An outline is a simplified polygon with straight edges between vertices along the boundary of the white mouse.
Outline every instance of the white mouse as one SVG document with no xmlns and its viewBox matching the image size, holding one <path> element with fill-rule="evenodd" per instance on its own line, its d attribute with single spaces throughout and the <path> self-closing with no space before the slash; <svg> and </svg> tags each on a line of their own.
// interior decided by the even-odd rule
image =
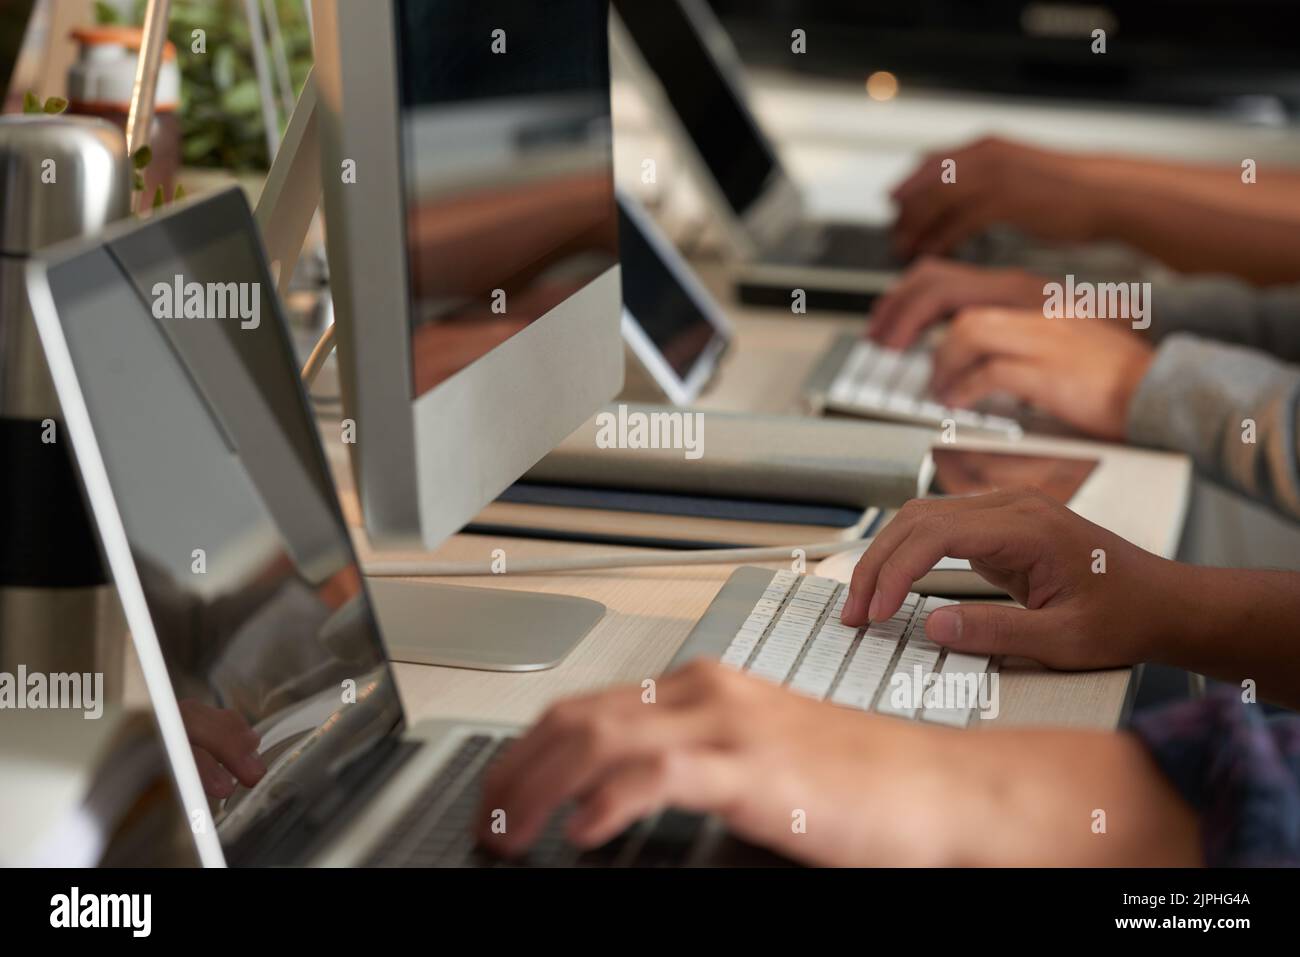
<svg viewBox="0 0 1300 957">
<path fill-rule="evenodd" d="M 913 585 L 913 590 L 923 595 L 1006 597 L 1006 593 L 990 583 L 974 572 L 967 560 L 944 557 L 930 571 Z M 840 581 L 847 584 L 858 561 L 869 545 L 865 543 L 859 547 L 840 552 L 821 561 L 814 570 L 814 574 Z"/>
</svg>

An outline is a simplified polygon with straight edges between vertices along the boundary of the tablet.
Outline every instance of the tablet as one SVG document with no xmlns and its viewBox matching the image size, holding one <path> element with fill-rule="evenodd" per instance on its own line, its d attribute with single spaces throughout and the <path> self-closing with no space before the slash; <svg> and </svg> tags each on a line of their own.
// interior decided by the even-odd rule
<svg viewBox="0 0 1300 957">
<path fill-rule="evenodd" d="M 1001 489 L 1031 486 L 1039 489 L 1055 501 L 1068 505 L 1099 463 L 1096 459 L 957 448 L 933 448 L 934 475 L 927 492 L 927 497 L 981 494 Z"/>
<path fill-rule="evenodd" d="M 687 404 L 697 398 L 713 376 L 732 337 L 731 327 L 721 309 L 671 243 L 636 199 L 620 190 L 618 202 L 624 309 L 621 328 L 629 356 L 659 392 L 673 404 Z"/>
</svg>

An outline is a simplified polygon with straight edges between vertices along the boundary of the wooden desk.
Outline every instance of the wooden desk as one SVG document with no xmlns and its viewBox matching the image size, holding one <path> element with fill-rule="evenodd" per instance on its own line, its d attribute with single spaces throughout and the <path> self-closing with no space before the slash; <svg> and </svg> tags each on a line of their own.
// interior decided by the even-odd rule
<svg viewBox="0 0 1300 957">
<path fill-rule="evenodd" d="M 604 602 L 609 612 L 577 649 L 554 670 L 522 674 L 482 672 L 411 664 L 396 664 L 397 680 L 410 717 L 454 716 L 528 723 L 556 698 L 620 682 L 638 682 L 659 674 L 735 566 L 684 566 L 680 567 L 455 579 L 456 583 L 576 595 Z M 1145 548 L 1170 557 L 1176 552 L 1188 498 L 1192 471 L 1186 457 L 1066 439 L 1028 437 L 1015 444 L 1019 451 L 1093 456 L 1101 462 L 1073 502 L 1078 512 Z M 805 374 L 834 337 L 850 327 L 842 318 L 812 315 L 796 318 L 777 311 L 732 309 L 738 339 L 712 392 L 699 404 L 703 409 L 793 412 L 799 409 L 799 389 Z M 1071 674 L 1050 672 L 1032 663 L 1015 660 L 1002 664 L 1000 718 L 977 725 L 1042 723 L 1113 728 L 1121 719 L 1131 688 L 1131 669 Z M 487 561 L 498 547 L 511 559 L 610 551 L 604 546 L 458 535 L 435 552 L 439 560 Z M 337 442 L 330 443 L 348 504 L 346 461 Z M 1001 448 L 1009 442 L 991 438 L 978 440 L 959 437 L 959 446 Z M 718 271 L 705 268 L 706 276 L 725 303 L 730 297 Z M 371 554 L 358 531 L 363 558 Z"/>
</svg>

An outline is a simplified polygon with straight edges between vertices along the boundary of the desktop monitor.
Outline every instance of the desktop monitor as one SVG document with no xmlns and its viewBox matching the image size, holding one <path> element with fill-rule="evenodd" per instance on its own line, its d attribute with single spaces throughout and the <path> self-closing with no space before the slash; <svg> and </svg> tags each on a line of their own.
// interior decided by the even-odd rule
<svg viewBox="0 0 1300 957">
<path fill-rule="evenodd" d="M 315 74 L 327 244 L 337 329 L 341 389 L 360 506 L 371 541 L 382 547 L 439 545 L 619 392 L 623 380 L 622 307 L 609 92 L 608 6 L 606 0 L 386 0 L 374 3 L 314 0 Z M 508 670 L 554 665 L 592 623 L 591 602 L 574 602 L 571 622 L 540 621 L 542 596 L 502 590 L 490 601 L 457 600 L 452 589 L 387 582 L 375 594 L 386 635 L 414 661 Z M 543 634 L 549 629 L 555 640 L 549 651 L 522 650 L 511 633 Z"/>
<path fill-rule="evenodd" d="M 314 11 L 326 224 L 345 414 L 356 422 L 352 457 L 368 533 L 378 545 L 438 545 L 620 391 L 623 371 L 617 219 L 613 185 L 606 2 L 602 0 L 438 0 L 393 0 L 367 4 L 317 0 Z"/>
</svg>

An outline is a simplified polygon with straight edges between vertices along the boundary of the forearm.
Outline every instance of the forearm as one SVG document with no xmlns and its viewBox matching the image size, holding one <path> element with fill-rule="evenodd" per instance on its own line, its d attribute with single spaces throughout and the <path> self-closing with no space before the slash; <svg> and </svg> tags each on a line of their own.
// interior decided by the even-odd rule
<svg viewBox="0 0 1300 957">
<path fill-rule="evenodd" d="M 1127 734 L 1060 730 L 993 730 L 963 735 L 960 760 L 970 790 L 952 802 L 951 864 L 980 866 L 1196 866 L 1202 861 L 1196 816 L 1189 805 L 1182 800 L 1139 741 Z"/>
<path fill-rule="evenodd" d="M 1131 443 L 1186 452 L 1209 475 L 1295 518 L 1300 518 L 1300 422 L 1300 366 L 1288 365 L 1257 351 L 1215 343 L 1180 334 L 1163 341 L 1128 405 L 1126 436 Z"/>
<path fill-rule="evenodd" d="M 1290 284 L 1261 289 L 1233 277 L 1215 276 L 1154 283 L 1151 290 L 1152 321 L 1145 334 L 1152 343 L 1160 343 L 1171 336 L 1182 333 L 1220 342 L 1240 345 L 1264 352 L 1274 359 L 1300 363 L 1300 293 L 1300 285 Z"/>
<path fill-rule="evenodd" d="M 1258 698 L 1292 707 L 1300 706 L 1300 654 L 1296 654 L 1300 636 L 1300 573 L 1275 571 L 1208 568 L 1168 562 L 1157 572 L 1160 581 L 1151 583 L 1151 608 L 1157 616 L 1145 639 L 1146 660 L 1173 665 L 1257 692 Z"/>
<path fill-rule="evenodd" d="M 1100 237 L 1123 241 L 1179 271 L 1190 274 L 1227 273 L 1260 285 L 1293 282 L 1300 278 L 1300 257 L 1295 254 L 1293 240 L 1300 225 L 1300 216 L 1235 208 L 1219 199 L 1173 191 L 1147 191 L 1126 184 L 1102 189 L 1098 195 L 1105 195 L 1105 211 L 1098 214 Z"/>
<path fill-rule="evenodd" d="M 1300 202 L 1274 179 L 1270 186 L 1242 183 L 1239 169 L 1196 167 L 1095 156 L 1078 159 L 1075 175 L 1093 205 L 1090 230 L 1093 239 L 1122 240 L 1178 270 L 1187 273 L 1228 273 L 1258 284 L 1291 282 L 1300 278 L 1300 256 L 1295 256 L 1293 240 L 1300 223 Z"/>
</svg>

